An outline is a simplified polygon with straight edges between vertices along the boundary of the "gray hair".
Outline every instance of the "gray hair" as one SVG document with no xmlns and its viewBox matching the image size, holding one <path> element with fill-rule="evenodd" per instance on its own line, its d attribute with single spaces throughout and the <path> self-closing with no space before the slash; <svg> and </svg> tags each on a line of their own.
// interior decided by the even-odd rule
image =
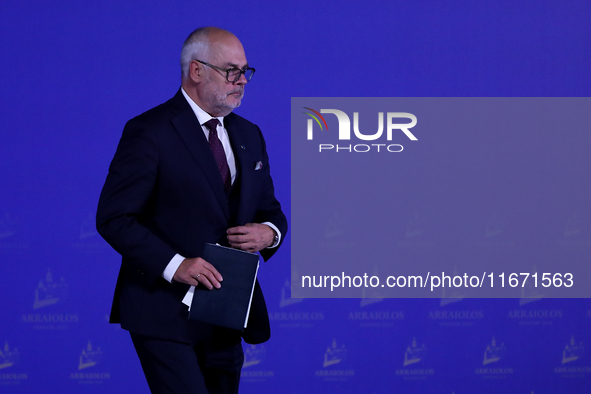
<svg viewBox="0 0 591 394">
<path fill-rule="evenodd" d="M 193 31 L 184 42 L 181 52 L 181 57 L 180 61 L 181 67 L 181 73 L 182 80 L 185 80 L 188 76 L 191 61 L 196 60 L 209 61 L 209 38 L 208 40 L 209 33 L 212 28 L 208 27 L 202 27 Z"/>
</svg>

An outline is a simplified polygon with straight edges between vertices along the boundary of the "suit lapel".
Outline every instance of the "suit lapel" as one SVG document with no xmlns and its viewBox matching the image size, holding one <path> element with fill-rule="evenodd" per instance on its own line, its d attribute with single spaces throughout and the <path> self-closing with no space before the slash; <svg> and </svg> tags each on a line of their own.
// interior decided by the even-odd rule
<svg viewBox="0 0 591 394">
<path fill-rule="evenodd" d="M 194 113 L 184 97 L 180 89 L 172 100 L 175 105 L 176 113 L 171 120 L 178 133 L 204 174 L 227 219 L 230 220 L 230 215 L 223 184 L 215 159 L 208 142 Z"/>
</svg>

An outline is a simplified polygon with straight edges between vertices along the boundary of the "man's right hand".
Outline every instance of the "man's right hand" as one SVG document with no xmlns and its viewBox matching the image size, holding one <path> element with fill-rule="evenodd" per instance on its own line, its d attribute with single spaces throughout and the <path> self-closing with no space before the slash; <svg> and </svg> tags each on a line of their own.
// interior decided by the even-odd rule
<svg viewBox="0 0 591 394">
<path fill-rule="evenodd" d="M 202 258 L 199 257 L 195 258 L 186 259 L 180 264 L 173 277 L 173 280 L 179 282 L 188 284 L 194 286 L 201 284 L 211 290 L 214 286 L 218 290 L 221 286 L 220 282 L 224 281 L 221 275 L 215 268 L 215 267 Z"/>
</svg>

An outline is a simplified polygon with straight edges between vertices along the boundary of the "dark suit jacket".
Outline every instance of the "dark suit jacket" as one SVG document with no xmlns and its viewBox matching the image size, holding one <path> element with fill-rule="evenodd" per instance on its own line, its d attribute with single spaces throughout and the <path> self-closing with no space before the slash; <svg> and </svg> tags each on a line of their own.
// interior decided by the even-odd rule
<svg viewBox="0 0 591 394">
<path fill-rule="evenodd" d="M 140 115 L 126 124 L 101 194 L 97 214 L 97 229 L 112 247 L 122 255 L 122 263 L 116 287 L 110 321 L 121 324 L 122 328 L 145 335 L 186 342 L 194 342 L 203 326 L 187 319 L 187 307 L 181 302 L 190 285 L 163 280 L 161 274 L 176 252 L 185 257 L 200 257 L 205 243 L 227 244 L 226 228 L 251 222 L 272 222 L 285 237 L 288 223 L 275 197 L 264 140 L 259 128 L 238 115 L 229 114 L 224 120 L 236 160 L 240 187 L 238 208 L 235 223 L 231 223 L 228 203 L 221 176 L 212 152 L 193 111 L 180 90 L 171 100 Z M 270 336 L 268 316 L 262 293 L 257 283 L 247 330 L 242 335 L 248 343 L 264 342 Z M 266 261 L 277 248 L 260 251 Z M 257 162 L 263 163 L 262 169 L 254 170 Z"/>
</svg>

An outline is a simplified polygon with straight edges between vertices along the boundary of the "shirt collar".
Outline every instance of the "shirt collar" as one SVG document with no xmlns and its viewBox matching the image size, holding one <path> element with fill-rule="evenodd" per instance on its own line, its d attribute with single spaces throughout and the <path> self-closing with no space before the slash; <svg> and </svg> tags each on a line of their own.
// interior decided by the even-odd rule
<svg viewBox="0 0 591 394">
<path fill-rule="evenodd" d="M 181 86 L 181 90 L 183 95 L 189 104 L 196 116 L 201 126 L 202 125 L 211 119 L 214 118 L 195 103 Z M 224 126 L 224 117 L 214 117 L 219 120 L 223 128 Z"/>
</svg>

